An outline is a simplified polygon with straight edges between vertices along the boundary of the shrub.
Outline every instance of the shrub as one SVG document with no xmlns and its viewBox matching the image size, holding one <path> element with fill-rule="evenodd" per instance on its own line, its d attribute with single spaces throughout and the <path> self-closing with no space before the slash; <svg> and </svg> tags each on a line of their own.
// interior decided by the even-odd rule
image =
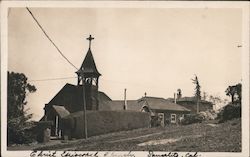
<svg viewBox="0 0 250 157">
<path fill-rule="evenodd" d="M 216 119 L 217 115 L 215 112 L 216 111 L 210 110 L 206 110 L 208 111 L 203 111 L 198 114 L 200 115 L 206 120 L 212 120 Z"/>
<path fill-rule="evenodd" d="M 152 115 L 151 120 L 150 124 L 151 122 L 151 127 L 157 127 L 161 125 L 160 123 L 161 123 L 158 118 L 158 116 L 153 116 Z"/>
<path fill-rule="evenodd" d="M 201 114 L 187 114 L 187 116 L 186 114 L 184 118 L 181 122 L 181 124 L 186 125 L 196 123 L 200 123 L 204 120 L 205 120 L 204 116 Z"/>
<path fill-rule="evenodd" d="M 51 128 L 51 127 L 53 123 L 52 121 L 40 121 L 36 123 L 36 125 L 33 130 L 34 130 L 35 134 L 36 134 L 36 138 L 37 142 L 45 142 L 44 139 L 44 130 L 47 128 Z"/>
<path fill-rule="evenodd" d="M 148 113 L 127 111 L 87 111 L 87 124 L 88 136 L 91 136 L 103 134 L 119 131 L 129 130 L 134 129 L 146 127 L 149 127 L 150 123 L 150 116 Z M 63 127 L 64 125 L 63 131 L 68 137 L 77 138 L 82 138 L 84 134 L 84 124 L 83 113 L 84 112 L 80 111 L 63 118 Z"/>
<path fill-rule="evenodd" d="M 233 104 L 231 103 L 222 108 L 222 110 L 218 113 L 218 117 L 217 118 L 219 121 L 219 123 L 224 122 L 228 120 L 230 120 L 236 118 L 240 118 L 241 116 L 241 104 Z"/>
<path fill-rule="evenodd" d="M 35 141 L 35 135 L 33 131 L 34 127 L 34 123 L 32 122 L 26 122 L 24 123 L 17 118 L 18 119 L 13 119 L 8 121 L 7 133 L 8 139 L 7 143 L 8 145 L 13 144 L 25 144 L 30 143 L 34 141 Z"/>
</svg>

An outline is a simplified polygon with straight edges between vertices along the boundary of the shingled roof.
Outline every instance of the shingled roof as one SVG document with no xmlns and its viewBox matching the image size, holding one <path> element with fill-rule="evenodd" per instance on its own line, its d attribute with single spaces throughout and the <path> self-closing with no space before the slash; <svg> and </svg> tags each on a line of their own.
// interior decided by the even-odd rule
<svg viewBox="0 0 250 157">
<path fill-rule="evenodd" d="M 92 54 L 91 49 L 88 49 L 88 51 L 82 64 L 80 68 L 76 73 L 78 73 L 79 74 L 82 70 L 86 77 L 92 76 L 97 77 L 99 77 L 101 75 L 98 71 L 96 67 L 96 65 Z"/>
<path fill-rule="evenodd" d="M 140 101 L 146 101 L 149 108 L 153 110 L 160 110 L 175 111 L 190 112 L 190 110 L 180 105 L 173 103 L 172 102 L 167 100 L 163 98 L 155 97 L 144 97 L 139 100 Z"/>
<path fill-rule="evenodd" d="M 163 98 L 153 97 L 144 97 L 137 100 L 127 100 L 127 110 L 140 111 L 141 111 L 144 106 L 147 106 L 149 109 L 154 110 L 174 111 L 190 112 L 190 110 L 182 106 L 171 102 Z M 124 110 L 124 101 L 122 100 L 116 100 L 114 101 L 107 101 L 101 104 L 100 103 L 99 109 L 102 110 Z"/>
<path fill-rule="evenodd" d="M 70 111 L 68 112 L 74 112 L 78 111 L 82 109 L 83 100 L 82 91 L 83 93 L 82 85 L 75 85 L 69 84 L 67 83 L 54 97 L 48 104 L 48 107 L 51 107 L 52 105 L 65 106 L 66 109 Z M 98 97 L 99 103 L 102 103 L 104 101 L 111 101 L 111 100 L 104 92 L 98 91 Z"/>
</svg>

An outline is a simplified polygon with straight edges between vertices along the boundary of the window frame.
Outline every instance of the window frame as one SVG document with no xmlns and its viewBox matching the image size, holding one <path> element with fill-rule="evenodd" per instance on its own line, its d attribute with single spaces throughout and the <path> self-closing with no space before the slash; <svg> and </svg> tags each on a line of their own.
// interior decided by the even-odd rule
<svg viewBox="0 0 250 157">
<path fill-rule="evenodd" d="M 177 121 L 177 115 L 173 113 L 170 115 L 170 122 L 172 123 L 176 123 Z M 173 121 L 173 117 L 174 115 L 174 119 Z"/>
</svg>

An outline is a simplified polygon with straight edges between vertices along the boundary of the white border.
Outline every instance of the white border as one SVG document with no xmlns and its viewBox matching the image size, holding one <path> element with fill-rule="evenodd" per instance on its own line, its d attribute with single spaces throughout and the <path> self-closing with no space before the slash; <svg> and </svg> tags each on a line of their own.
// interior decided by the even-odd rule
<svg viewBox="0 0 250 157">
<path fill-rule="evenodd" d="M 7 13 L 8 7 L 39 7 L 76 8 L 101 8 L 167 8 L 241 8 L 243 16 L 242 41 L 242 84 L 243 84 L 242 89 L 243 92 L 242 103 L 242 152 L 240 153 L 219 153 L 215 152 L 211 153 L 198 153 L 202 156 L 231 157 L 242 156 L 246 157 L 249 156 L 249 86 L 249 29 L 249 8 L 250 6 L 249 2 L 223 2 L 219 1 L 213 2 L 205 2 L 201 1 L 197 2 L 181 1 L 167 1 L 169 2 L 161 1 L 123 1 L 119 2 L 115 1 L 8 1 L 10 2 L 5 1 L 1 3 L 1 125 L 1 148 L 2 156 L 7 157 L 26 156 L 30 156 L 31 151 L 6 151 L 7 137 L 7 119 L 6 121 L 7 113 L 7 74 L 6 76 L 7 68 L 7 54 L 8 50 L 7 43 L 7 34 L 8 30 L 7 23 Z M 147 156 L 149 152 L 135 152 L 136 156 Z M 100 152 L 100 154 L 104 154 L 104 152 Z"/>
</svg>

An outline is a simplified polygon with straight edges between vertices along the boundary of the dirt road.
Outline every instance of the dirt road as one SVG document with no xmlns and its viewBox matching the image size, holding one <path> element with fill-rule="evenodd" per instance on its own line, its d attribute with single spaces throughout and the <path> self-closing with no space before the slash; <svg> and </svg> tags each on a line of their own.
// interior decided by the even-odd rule
<svg viewBox="0 0 250 157">
<path fill-rule="evenodd" d="M 169 126 L 165 128 L 146 128 L 129 131 L 118 132 L 87 138 L 89 139 L 82 139 L 66 141 L 58 141 L 53 144 L 39 145 L 35 147 L 31 147 L 31 149 L 44 150 L 75 150 L 102 151 L 150 151 L 148 150 L 157 151 L 177 151 L 210 152 L 214 151 L 227 152 L 237 152 L 241 151 L 241 119 L 236 119 L 225 123 L 219 124 L 202 123 L 183 126 Z"/>
</svg>

